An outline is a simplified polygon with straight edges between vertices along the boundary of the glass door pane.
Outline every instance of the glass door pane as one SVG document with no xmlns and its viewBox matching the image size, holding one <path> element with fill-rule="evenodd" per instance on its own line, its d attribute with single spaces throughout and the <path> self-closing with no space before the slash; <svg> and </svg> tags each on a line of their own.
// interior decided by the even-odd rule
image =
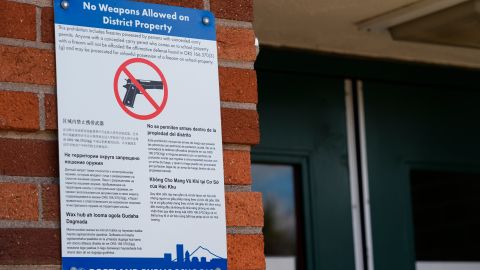
<svg viewBox="0 0 480 270">
<path fill-rule="evenodd" d="M 480 253 L 477 246 L 480 242 L 480 197 L 480 175 L 473 173 L 421 170 L 413 170 L 410 174 L 412 206 L 415 241 L 415 251 L 417 263 L 417 270 L 443 269 L 447 270 L 480 269 Z"/>
<path fill-rule="evenodd" d="M 297 198 L 296 194 L 299 189 L 296 185 L 300 182 L 295 176 L 296 175 L 294 166 L 290 165 L 272 164 L 260 164 L 252 164 L 253 190 L 262 193 L 264 212 L 264 226 L 263 231 L 265 239 L 265 252 L 266 256 L 267 270 L 293 270 L 297 269 L 298 251 L 299 222 L 297 210 Z"/>
</svg>

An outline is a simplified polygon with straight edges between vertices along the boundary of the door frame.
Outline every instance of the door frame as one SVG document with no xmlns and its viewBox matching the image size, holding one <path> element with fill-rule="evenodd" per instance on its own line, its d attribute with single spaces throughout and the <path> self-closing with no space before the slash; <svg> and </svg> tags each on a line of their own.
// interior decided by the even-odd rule
<svg viewBox="0 0 480 270">
<path fill-rule="evenodd" d="M 301 220 L 300 224 L 303 228 L 296 228 L 301 231 L 299 235 L 304 239 L 297 239 L 298 252 L 306 252 L 302 256 L 303 262 L 305 265 L 305 269 L 314 269 L 314 244 L 312 232 L 312 219 L 311 210 L 312 198 L 310 193 L 311 189 L 309 185 L 310 174 L 309 170 L 310 158 L 308 152 L 287 150 L 267 149 L 258 148 L 260 149 L 252 149 L 251 159 L 252 163 L 277 164 L 293 165 L 298 168 L 300 183 L 294 183 L 295 188 L 300 187 L 300 191 L 302 195 L 301 199 L 295 198 L 296 203 L 300 202 L 300 206 L 296 205 L 297 213 L 302 216 L 296 218 Z M 302 213 L 298 213 L 298 209 L 302 209 Z M 295 195 L 296 197 L 298 193 L 296 189 Z"/>
</svg>

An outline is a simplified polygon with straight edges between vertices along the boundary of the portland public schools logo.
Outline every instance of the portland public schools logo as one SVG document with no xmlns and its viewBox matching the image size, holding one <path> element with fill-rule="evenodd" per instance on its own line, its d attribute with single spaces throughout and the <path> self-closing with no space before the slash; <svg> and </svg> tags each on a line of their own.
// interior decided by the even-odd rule
<svg viewBox="0 0 480 270">
<path fill-rule="evenodd" d="M 160 258 L 160 265 L 166 269 L 206 269 L 223 270 L 227 270 L 227 259 L 221 257 L 215 254 L 208 249 L 202 246 L 198 246 L 195 250 L 184 250 L 184 244 L 176 244 L 176 257 L 174 260 L 171 253 L 165 253 L 163 258 Z"/>
<path fill-rule="evenodd" d="M 121 64 L 117 70 L 114 79 L 114 93 L 118 104 L 123 111 L 135 119 L 144 120 L 149 120 L 154 118 L 160 114 L 164 109 L 167 103 L 168 95 L 168 86 L 165 77 L 159 68 L 151 61 L 141 58 L 132 58 Z"/>
<path fill-rule="evenodd" d="M 175 269 L 182 270 L 191 270 L 195 269 L 200 270 L 227 270 L 227 259 L 216 254 L 207 248 L 202 246 L 190 249 L 185 248 L 183 244 L 177 244 L 175 250 L 171 250 L 163 254 L 163 257 L 151 258 L 140 258 L 106 257 L 84 258 L 62 258 L 63 269 L 70 270 L 122 270 L 129 269 L 146 270 L 150 269 L 163 270 L 171 270 Z M 79 264 L 83 267 L 78 267 Z"/>
</svg>

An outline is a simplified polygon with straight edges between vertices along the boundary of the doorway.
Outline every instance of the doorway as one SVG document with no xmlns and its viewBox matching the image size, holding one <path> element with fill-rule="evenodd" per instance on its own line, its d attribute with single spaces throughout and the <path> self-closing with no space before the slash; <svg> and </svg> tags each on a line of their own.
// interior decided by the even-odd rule
<svg viewBox="0 0 480 270">
<path fill-rule="evenodd" d="M 259 107 L 261 134 L 261 143 L 252 149 L 252 163 L 257 164 L 273 164 L 295 168 L 291 183 L 296 219 L 294 253 L 295 269 L 338 269 L 367 270 L 380 269 L 441 270 L 480 269 L 474 246 L 480 238 L 479 220 L 474 213 L 480 208 L 480 200 L 475 192 L 480 186 L 480 160 L 476 155 L 479 149 L 480 128 L 475 123 L 480 114 L 480 93 L 476 87 L 480 72 L 473 70 L 325 55 L 309 52 L 263 47 L 256 64 L 259 86 Z"/>
<path fill-rule="evenodd" d="M 480 114 L 480 92 L 466 87 L 415 85 L 367 80 L 362 83 L 364 125 L 368 175 L 367 179 L 370 193 L 371 224 L 374 264 L 379 269 L 443 269 L 447 270 L 480 269 L 480 258 L 476 247 L 480 239 L 480 220 L 477 213 L 480 208 L 479 188 L 480 184 L 480 165 L 479 150 L 480 125 L 475 124 Z"/>
</svg>

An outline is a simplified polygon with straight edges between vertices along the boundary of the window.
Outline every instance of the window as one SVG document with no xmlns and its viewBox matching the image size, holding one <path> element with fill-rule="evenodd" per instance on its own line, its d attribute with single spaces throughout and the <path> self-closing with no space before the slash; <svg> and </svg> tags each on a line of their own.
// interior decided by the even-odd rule
<svg viewBox="0 0 480 270">
<path fill-rule="evenodd" d="M 478 250 L 478 244 L 480 240 L 480 197 L 480 174 L 414 170 L 410 173 L 413 213 L 415 236 L 415 246 L 416 260 L 422 262 L 440 262 L 444 263 L 451 262 L 475 263 L 476 267 L 480 266 L 480 254 Z"/>
<path fill-rule="evenodd" d="M 255 191 L 262 192 L 265 222 L 263 231 L 265 239 L 265 250 L 267 265 L 267 270 L 288 270 L 301 269 L 299 266 L 301 263 L 299 243 L 299 227 L 299 213 L 298 209 L 299 205 L 298 201 L 299 181 L 298 173 L 295 167 L 291 165 L 269 164 L 258 164 L 252 164 L 253 190 Z"/>
</svg>

